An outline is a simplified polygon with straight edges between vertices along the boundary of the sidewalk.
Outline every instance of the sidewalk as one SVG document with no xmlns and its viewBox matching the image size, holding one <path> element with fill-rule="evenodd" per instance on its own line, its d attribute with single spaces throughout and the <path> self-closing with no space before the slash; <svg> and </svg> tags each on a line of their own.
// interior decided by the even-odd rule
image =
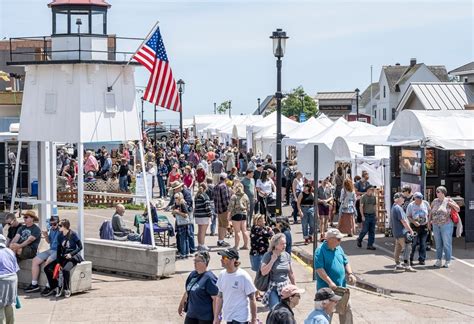
<svg viewBox="0 0 474 324">
<path fill-rule="evenodd" d="M 341 244 L 350 261 L 353 270 L 358 280 L 357 286 L 375 292 L 405 300 L 431 306 L 440 307 L 468 316 L 474 317 L 474 250 L 465 248 L 460 239 L 456 239 L 453 255 L 460 257 L 453 260 L 450 268 L 437 269 L 433 268 L 435 252 L 431 251 L 427 252 L 426 266 L 413 266 L 418 271 L 414 273 L 394 273 L 393 249 L 394 250 L 393 238 L 387 238 L 382 234 L 377 234 L 375 243 L 376 251 L 367 250 L 367 235 L 362 248 L 358 248 L 356 244 L 357 237 L 345 237 Z M 313 257 L 312 245 L 303 245 L 301 225 L 292 225 L 292 231 L 294 243 L 293 252 L 306 262 L 311 267 Z"/>
<path fill-rule="evenodd" d="M 156 281 L 135 279 L 93 272 L 92 291 L 75 295 L 68 299 L 43 298 L 36 294 L 25 294 L 20 292 L 23 307 L 16 312 L 16 324 L 66 323 L 183 323 L 184 319 L 177 314 L 177 308 L 184 289 L 184 283 L 193 266 L 192 259 L 185 259 L 176 262 L 176 274 L 170 278 Z M 397 298 L 373 293 L 357 288 L 351 289 L 351 301 L 354 311 L 354 323 L 473 323 L 472 312 L 470 317 L 464 310 L 453 311 L 446 306 L 446 302 L 437 297 L 449 289 L 437 287 L 444 282 L 436 277 L 437 281 L 427 281 L 426 290 L 432 289 L 436 298 L 425 299 L 419 295 L 403 295 L 391 293 Z M 315 285 L 311 277 L 311 269 L 294 258 L 293 266 L 298 285 L 307 290 L 294 312 L 298 323 L 302 323 L 313 307 L 314 301 Z M 379 250 L 375 256 L 366 254 L 366 250 L 353 249 L 355 253 L 349 250 L 352 243 L 345 240 L 346 249 L 357 276 L 365 276 L 369 265 L 371 269 L 383 269 L 384 265 L 391 265 L 392 261 Z M 105 219 L 110 219 L 113 209 L 86 209 L 86 237 L 97 237 L 100 224 Z M 212 248 L 210 268 L 217 276 L 222 269 L 216 246 L 217 237 L 206 237 L 207 244 Z M 311 253 L 310 246 L 301 245 L 301 227 L 297 225 L 293 227 L 294 249 Z M 69 218 L 74 229 L 76 222 L 76 210 L 60 210 L 60 216 Z M 241 251 L 242 268 L 254 276 L 251 270 L 247 251 Z M 258 302 L 258 317 L 264 324 L 267 314 L 266 309 Z M 386 282 L 395 279 L 395 274 L 379 275 L 371 274 L 375 277 L 388 278 L 381 281 Z M 127 227 L 132 224 L 134 211 L 126 212 Z M 405 281 L 414 274 L 396 274 Z M 460 307 L 461 303 L 453 302 L 454 307 Z M 454 271 L 457 262 L 448 270 Z M 332 323 L 339 323 L 336 315 Z M 381 263 L 373 265 L 374 259 Z M 396 282 L 404 287 L 402 280 Z"/>
</svg>

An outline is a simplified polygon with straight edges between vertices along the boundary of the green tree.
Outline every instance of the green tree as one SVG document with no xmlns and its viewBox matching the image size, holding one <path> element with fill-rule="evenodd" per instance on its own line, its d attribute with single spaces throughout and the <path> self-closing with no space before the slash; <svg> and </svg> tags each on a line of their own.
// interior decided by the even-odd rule
<svg viewBox="0 0 474 324">
<path fill-rule="evenodd" d="M 303 87 L 299 86 L 290 93 L 286 95 L 282 102 L 282 114 L 287 117 L 291 117 L 292 116 L 296 117 L 296 120 L 299 120 L 299 116 L 304 105 L 303 113 L 304 112 L 308 120 L 311 116 L 315 116 L 317 112 L 317 106 L 315 100 L 305 93 Z M 303 96 L 303 102 L 302 104 L 301 96 Z"/>
<path fill-rule="evenodd" d="M 223 114 L 227 112 L 231 106 L 231 101 L 229 100 L 223 102 L 217 106 L 217 111 L 219 114 Z"/>
</svg>

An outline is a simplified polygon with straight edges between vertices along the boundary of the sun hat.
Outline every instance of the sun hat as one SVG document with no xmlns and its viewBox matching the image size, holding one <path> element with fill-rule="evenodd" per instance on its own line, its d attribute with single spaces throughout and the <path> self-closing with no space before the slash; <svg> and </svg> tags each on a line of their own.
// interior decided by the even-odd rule
<svg viewBox="0 0 474 324">
<path fill-rule="evenodd" d="M 341 239 L 343 238 L 343 234 L 337 229 L 335 228 L 331 228 L 333 229 L 330 229 L 326 232 L 325 236 L 327 239 L 332 238 L 336 238 Z"/>
<path fill-rule="evenodd" d="M 35 211 L 31 210 L 28 210 L 24 212 L 20 215 L 27 216 L 33 218 L 34 221 L 37 222 L 39 221 L 39 217 L 36 215 Z"/>
<path fill-rule="evenodd" d="M 172 190 L 174 190 L 178 189 L 183 186 L 183 183 L 179 181 L 175 181 L 173 182 L 172 182 L 171 186 Z"/>
</svg>

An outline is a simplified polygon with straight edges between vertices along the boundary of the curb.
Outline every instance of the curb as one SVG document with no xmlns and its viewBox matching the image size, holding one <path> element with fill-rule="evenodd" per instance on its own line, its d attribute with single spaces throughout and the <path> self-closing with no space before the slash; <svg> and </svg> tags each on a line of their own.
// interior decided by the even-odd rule
<svg viewBox="0 0 474 324">
<path fill-rule="evenodd" d="M 354 274 L 357 280 L 355 286 L 357 287 L 371 292 L 388 296 L 391 296 L 392 290 L 381 287 L 366 281 L 362 278 Z M 309 253 L 298 247 L 292 247 L 292 253 L 300 259 L 304 264 L 310 268 L 314 267 L 313 266 L 313 256 Z"/>
</svg>

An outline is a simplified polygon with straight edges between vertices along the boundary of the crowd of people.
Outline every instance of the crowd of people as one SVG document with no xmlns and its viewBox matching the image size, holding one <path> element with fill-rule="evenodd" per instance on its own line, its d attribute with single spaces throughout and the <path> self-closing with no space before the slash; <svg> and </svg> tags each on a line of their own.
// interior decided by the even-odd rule
<svg viewBox="0 0 474 324">
<path fill-rule="evenodd" d="M 368 233 L 367 250 L 375 250 L 375 236 L 377 203 L 375 188 L 369 181 L 369 175 L 366 171 L 352 179 L 348 170 L 338 167 L 335 173 L 316 184 L 304 178 L 295 161 L 284 162 L 282 183 L 285 187 L 283 201 L 293 209 L 290 217 L 275 217 L 276 167 L 271 157 L 240 149 L 235 145 L 226 146 L 216 140 L 186 140 L 181 150 L 176 139 L 156 143 L 145 137 L 145 161 L 140 161 L 122 144 L 114 155 L 115 163 L 104 146 L 96 152 L 86 151 L 84 165 L 85 178 L 92 182 L 99 178 L 118 180 L 120 191 L 128 192 L 133 178 L 137 172 L 147 172 L 152 176 L 153 186 L 158 185 L 158 197 L 167 202 L 165 210 L 171 212 L 176 237 L 177 259 L 193 258 L 195 269 L 186 280 L 186 290 L 177 309 L 180 315 L 186 314 L 185 323 L 218 323 L 223 320 L 229 323 L 256 323 L 256 303 L 260 302 L 270 310 L 266 323 L 295 323 L 293 310 L 297 305 L 304 291 L 297 287 L 291 259 L 292 237 L 290 223 L 300 224 L 305 244 L 312 243 L 314 233 L 319 230 L 321 243 L 315 253 L 314 265 L 317 275 L 316 307 L 304 323 L 329 323 L 333 312 L 338 312 L 341 323 L 353 323 L 352 312 L 346 286 L 356 282 L 347 257 L 339 244 L 344 236 L 357 236 L 356 243 L 360 249 Z M 71 296 L 69 275 L 72 268 L 81 261 L 82 244 L 77 235 L 72 231 L 68 220 L 51 217 L 47 231 L 42 232 L 36 224 L 38 218 L 32 210 L 21 213 L 25 223 L 19 223 L 15 214 L 7 215 L 8 234 L 6 238 L 0 236 L 0 273 L 0 286 L 9 288 L 3 291 L 4 308 L 13 305 L 12 296 L 16 296 L 16 274 L 19 260 L 32 259 L 32 282 L 24 291 L 30 293 L 39 292 L 38 278 L 42 264 L 48 279 L 48 286 L 42 290 L 41 295 Z M 434 232 L 437 256 L 436 267 L 449 267 L 451 258 L 453 222 L 451 218 L 452 210 L 459 211 L 458 205 L 447 196 L 446 187 L 436 189 L 437 197 L 430 205 L 418 191 L 412 195 L 410 187 L 404 187 L 401 193 L 395 193 L 390 223 L 395 241 L 395 271 L 414 271 L 414 258 L 417 251 L 419 265 L 425 263 L 429 230 Z M 113 238 L 131 241 L 141 241 L 141 235 L 126 227 L 123 219 L 125 207 L 118 203 L 110 224 Z M 74 187 L 77 177 L 77 161 L 62 150 L 58 160 L 58 170 Z M 208 236 L 216 236 L 223 270 L 217 277 L 207 269 L 210 260 Z M 239 268 L 241 253 L 248 253 L 252 269 L 259 280 L 254 282 L 246 271 Z M 48 250 L 38 253 L 38 247 L 42 236 L 50 246 Z M 58 282 L 57 269 L 61 271 L 61 282 Z M 197 225 L 197 245 L 194 239 Z M 440 262 L 444 253 L 445 265 Z M 156 208 L 152 216 L 155 223 Z"/>
</svg>

